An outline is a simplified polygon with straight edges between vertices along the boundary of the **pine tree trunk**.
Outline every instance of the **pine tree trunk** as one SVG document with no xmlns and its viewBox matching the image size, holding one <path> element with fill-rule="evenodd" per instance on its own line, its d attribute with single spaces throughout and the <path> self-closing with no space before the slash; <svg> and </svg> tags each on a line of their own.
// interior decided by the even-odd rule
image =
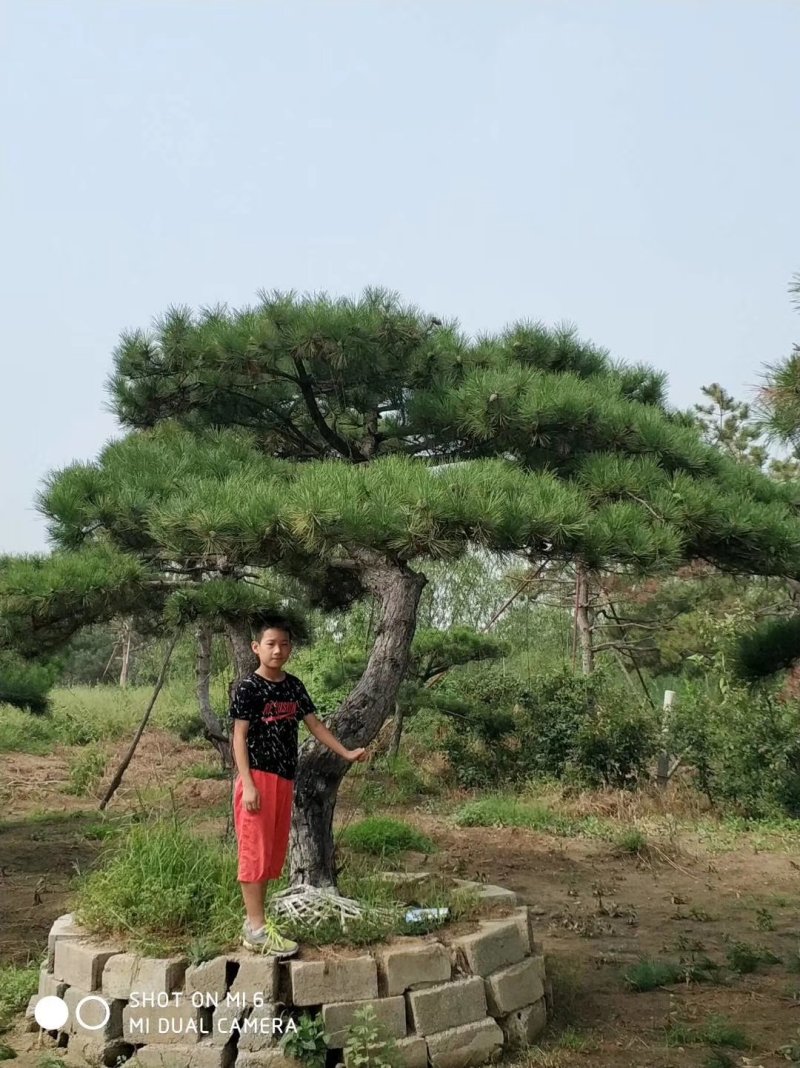
<svg viewBox="0 0 800 1068">
<path fill-rule="evenodd" d="M 224 768 L 232 767 L 230 742 L 220 721 L 216 715 L 211 704 L 210 691 L 212 640 L 212 632 L 209 624 L 201 624 L 197 630 L 197 658 L 196 673 L 198 705 L 205 728 L 205 736 L 218 751 Z"/>
<path fill-rule="evenodd" d="M 399 688 L 408 664 L 420 595 L 427 580 L 424 575 L 413 572 L 404 564 L 390 562 L 375 552 L 363 550 L 356 555 L 362 569 L 361 578 L 377 598 L 380 608 L 375 640 L 363 675 L 328 724 L 335 736 L 348 748 L 364 747 L 374 740 L 383 724 L 393 712 Z M 312 739 L 303 746 L 298 767 L 290 846 L 291 883 L 295 885 L 310 884 L 319 888 L 336 887 L 337 869 L 333 833 L 333 818 L 338 788 L 349 764 Z"/>
<path fill-rule="evenodd" d="M 229 622 L 224 625 L 230 644 L 234 666 L 234 676 L 230 689 L 230 696 L 232 697 L 234 688 L 241 679 L 255 669 L 258 665 L 257 659 L 251 648 L 251 632 L 249 627 L 246 623 L 238 622 Z"/>
<path fill-rule="evenodd" d="M 577 635 L 581 651 L 582 673 L 587 676 L 592 673 L 594 668 L 593 629 L 590 607 L 590 590 L 588 576 L 583 568 L 579 566 L 576 577 L 576 600 L 575 619 Z"/>
</svg>

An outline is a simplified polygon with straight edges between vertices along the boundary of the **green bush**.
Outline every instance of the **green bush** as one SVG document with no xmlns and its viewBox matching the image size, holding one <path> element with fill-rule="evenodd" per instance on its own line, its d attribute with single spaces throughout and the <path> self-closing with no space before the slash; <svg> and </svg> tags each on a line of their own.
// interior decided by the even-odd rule
<svg viewBox="0 0 800 1068">
<path fill-rule="evenodd" d="M 48 695 L 58 673 L 58 665 L 54 663 L 38 663 L 25 661 L 14 653 L 6 650 L 0 650 L 0 704 L 5 703 L 19 709 L 25 709 L 33 713 L 44 713 L 49 706 Z"/>
<path fill-rule="evenodd" d="M 588 784 L 627 786 L 644 776 L 656 750 L 656 726 L 653 712 L 634 701 L 615 679 L 601 670 L 590 676 L 578 675 L 565 666 L 553 673 L 534 677 L 525 687 L 519 679 L 503 674 L 498 665 L 490 665 L 478 675 L 465 676 L 457 682 L 471 713 L 450 728 L 443 746 L 460 786 L 489 788 L 503 784 L 523 782 L 533 776 L 576 778 Z"/>
<path fill-rule="evenodd" d="M 740 686 L 710 685 L 706 682 L 691 681 L 680 693 L 671 721 L 671 748 L 682 755 L 685 763 L 695 768 L 699 785 L 711 799 L 751 819 L 800 815 L 800 708 L 796 702 L 781 702 L 767 690 L 756 691 Z"/>
</svg>

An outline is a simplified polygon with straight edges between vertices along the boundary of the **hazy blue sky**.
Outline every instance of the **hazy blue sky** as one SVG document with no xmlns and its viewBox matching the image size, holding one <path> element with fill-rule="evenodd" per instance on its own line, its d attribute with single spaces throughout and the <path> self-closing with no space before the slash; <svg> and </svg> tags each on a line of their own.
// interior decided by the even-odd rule
<svg viewBox="0 0 800 1068">
<path fill-rule="evenodd" d="M 370 283 L 387 285 L 431 312 L 458 318 L 469 332 L 496 329 L 517 318 L 574 321 L 585 335 L 624 359 L 648 361 L 669 372 L 673 402 L 688 406 L 711 380 L 747 397 L 764 362 L 786 355 L 800 330 L 786 287 L 800 265 L 800 98 L 797 80 L 800 2 L 656 2 L 452 0 L 341 2 L 0 0 L 3 131 L 2 402 L 0 432 L 3 478 L 0 552 L 43 548 L 44 528 L 33 508 L 34 491 L 47 470 L 94 456 L 116 427 L 106 409 L 105 380 L 120 329 L 144 325 L 170 303 L 248 303 L 261 287 L 353 293 Z"/>
</svg>

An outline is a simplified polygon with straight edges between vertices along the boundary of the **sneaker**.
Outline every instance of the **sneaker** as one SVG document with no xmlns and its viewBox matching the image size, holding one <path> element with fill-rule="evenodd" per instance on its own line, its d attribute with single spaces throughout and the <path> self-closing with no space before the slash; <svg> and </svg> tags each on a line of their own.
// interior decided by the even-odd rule
<svg viewBox="0 0 800 1068">
<path fill-rule="evenodd" d="M 265 923 L 260 928 L 254 928 L 246 918 L 243 927 L 243 945 L 251 950 L 281 958 L 293 956 L 298 950 L 298 944 L 282 935 L 273 921 L 265 919 Z"/>
</svg>

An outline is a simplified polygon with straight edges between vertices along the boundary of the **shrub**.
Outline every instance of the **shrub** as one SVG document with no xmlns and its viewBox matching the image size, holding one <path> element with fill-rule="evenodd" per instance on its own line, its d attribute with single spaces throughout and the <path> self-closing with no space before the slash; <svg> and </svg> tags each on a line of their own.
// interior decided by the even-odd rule
<svg viewBox="0 0 800 1068">
<path fill-rule="evenodd" d="M 409 850 L 427 853 L 432 852 L 435 847 L 431 839 L 404 822 L 385 817 L 370 817 L 346 828 L 341 835 L 340 840 L 356 852 L 382 856 L 392 855 Z"/>
<path fill-rule="evenodd" d="M 762 964 L 770 966 L 779 962 L 778 958 L 770 951 L 764 947 L 756 947 L 744 941 L 734 941 L 728 947 L 726 954 L 729 966 L 733 971 L 739 974 L 749 974 L 757 971 Z"/>
<path fill-rule="evenodd" d="M 686 685 L 673 713 L 671 747 L 696 769 L 699 785 L 713 802 L 719 802 L 749 818 L 769 818 L 783 815 L 800 816 L 800 706 L 795 702 L 781 703 L 769 691 L 752 691 L 740 686 L 709 686 L 698 681 Z"/>
<path fill-rule="evenodd" d="M 35 713 L 44 713 L 49 706 L 48 695 L 58 672 L 58 666 L 54 663 L 45 664 L 25 661 L 20 657 L 9 651 L 3 649 L 0 653 L 0 702 Z"/>
<path fill-rule="evenodd" d="M 584 677 L 565 667 L 553 673 L 536 677 L 524 688 L 519 680 L 503 675 L 496 665 L 485 668 L 478 679 L 466 679 L 461 695 L 471 708 L 468 717 L 450 728 L 443 745 L 459 785 L 470 788 L 522 782 L 534 775 L 557 778 L 574 777 L 589 785 L 628 786 L 644 774 L 655 753 L 657 734 L 654 714 L 633 700 L 611 676 L 601 671 Z"/>
</svg>

